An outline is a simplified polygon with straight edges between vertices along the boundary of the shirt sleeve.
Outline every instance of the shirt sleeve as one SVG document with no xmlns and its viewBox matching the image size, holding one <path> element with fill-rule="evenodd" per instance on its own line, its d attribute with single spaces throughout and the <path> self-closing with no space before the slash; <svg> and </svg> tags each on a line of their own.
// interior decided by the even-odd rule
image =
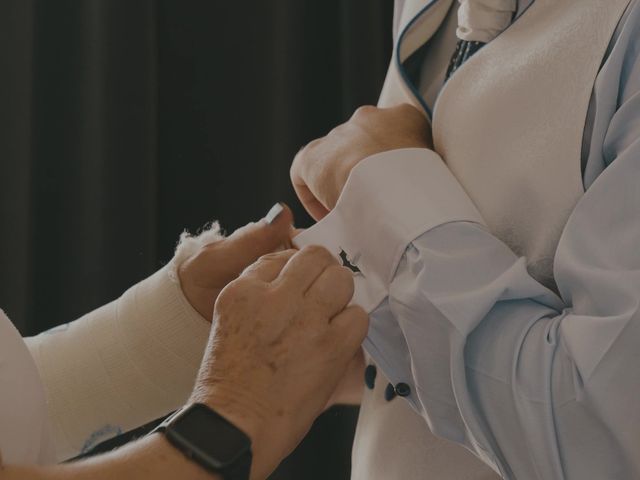
<svg viewBox="0 0 640 480">
<path fill-rule="evenodd" d="M 433 152 L 422 150 L 391 151 L 368 159 L 355 169 L 335 210 L 300 239 L 300 245 L 320 241 L 357 267 L 355 300 L 372 313 L 370 331 L 364 346 L 392 383 L 405 383 L 405 397 L 435 433 L 467 447 L 506 478 L 636 478 L 640 473 L 640 411 L 636 405 L 640 394 L 640 254 L 640 114 L 640 94 L 627 92 L 609 127 L 603 145 L 608 165 L 578 203 L 565 228 L 556 253 L 554 274 L 560 293 L 553 293 L 528 274 L 525 261 L 489 232 L 470 201 L 448 171 Z"/>
</svg>

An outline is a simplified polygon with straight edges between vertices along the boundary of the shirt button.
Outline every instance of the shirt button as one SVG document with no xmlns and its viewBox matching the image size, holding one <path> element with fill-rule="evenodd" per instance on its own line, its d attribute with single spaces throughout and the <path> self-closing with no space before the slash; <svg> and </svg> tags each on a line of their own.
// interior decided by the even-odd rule
<svg viewBox="0 0 640 480">
<path fill-rule="evenodd" d="M 402 397 L 406 397 L 410 395 L 411 393 L 411 389 L 409 385 L 403 382 L 399 382 L 395 387 L 395 392 L 398 396 Z"/>
<path fill-rule="evenodd" d="M 377 373 L 377 369 L 376 369 L 375 365 L 368 365 L 365 370 L 364 377 L 365 383 L 368 389 L 372 390 L 373 389 L 375 385 L 375 381 Z"/>
<path fill-rule="evenodd" d="M 390 383 L 386 386 L 385 390 L 384 395 L 385 400 L 389 402 L 390 401 L 394 399 L 396 395 L 396 390 L 394 386 Z"/>
</svg>

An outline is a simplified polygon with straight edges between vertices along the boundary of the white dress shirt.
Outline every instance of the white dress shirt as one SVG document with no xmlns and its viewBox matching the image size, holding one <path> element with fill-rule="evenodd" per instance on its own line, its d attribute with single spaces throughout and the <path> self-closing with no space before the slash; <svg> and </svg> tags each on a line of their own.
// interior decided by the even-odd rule
<svg viewBox="0 0 640 480">
<path fill-rule="evenodd" d="M 393 385 L 402 383 L 409 387 L 405 398 L 435 434 L 467 447 L 506 478 L 529 479 L 640 479 L 640 410 L 637 405 L 640 392 L 640 194 L 640 4 L 635 0 L 621 25 L 596 82 L 585 141 L 588 148 L 583 176 L 585 191 L 566 224 L 556 251 L 553 271 L 557 293 L 544 286 L 528 272 L 526 262 L 489 231 L 473 205 L 434 151 L 415 149 L 387 152 L 365 160 L 353 172 L 337 206 L 328 217 L 300 237 L 299 244 L 321 243 L 337 251 L 344 250 L 363 273 L 356 275 L 356 301 L 374 313 L 365 348 Z"/>
</svg>

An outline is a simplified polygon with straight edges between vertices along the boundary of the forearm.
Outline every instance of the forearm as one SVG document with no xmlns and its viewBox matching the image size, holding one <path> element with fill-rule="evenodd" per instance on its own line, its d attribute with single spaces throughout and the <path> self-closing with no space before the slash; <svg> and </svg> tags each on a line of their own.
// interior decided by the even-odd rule
<svg viewBox="0 0 640 480">
<path fill-rule="evenodd" d="M 171 264 L 129 290 L 120 298 L 72 323 L 27 340 L 45 387 L 57 458 L 61 462 L 120 432 L 129 430 L 168 413 L 184 403 L 192 389 L 211 326 L 193 310 L 182 294 L 179 284 L 170 278 Z"/>
<path fill-rule="evenodd" d="M 208 472 L 187 458 L 170 444 L 161 434 L 154 434 L 128 446 L 90 460 L 50 467 L 30 467 L 8 466 L 0 470 L 0 480 L 110 480 L 116 478 L 128 478 L 158 480 L 173 480 L 177 478 L 188 480 L 222 480 L 219 476 Z"/>
</svg>

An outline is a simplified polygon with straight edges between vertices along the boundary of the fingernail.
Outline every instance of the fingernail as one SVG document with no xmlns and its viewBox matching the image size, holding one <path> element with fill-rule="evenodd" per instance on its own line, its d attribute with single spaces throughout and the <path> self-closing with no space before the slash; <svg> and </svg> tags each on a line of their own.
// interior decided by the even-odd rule
<svg viewBox="0 0 640 480">
<path fill-rule="evenodd" d="M 276 203 L 269 211 L 266 216 L 265 219 L 266 223 L 270 225 L 277 219 L 284 210 L 284 208 L 281 203 Z"/>
</svg>

